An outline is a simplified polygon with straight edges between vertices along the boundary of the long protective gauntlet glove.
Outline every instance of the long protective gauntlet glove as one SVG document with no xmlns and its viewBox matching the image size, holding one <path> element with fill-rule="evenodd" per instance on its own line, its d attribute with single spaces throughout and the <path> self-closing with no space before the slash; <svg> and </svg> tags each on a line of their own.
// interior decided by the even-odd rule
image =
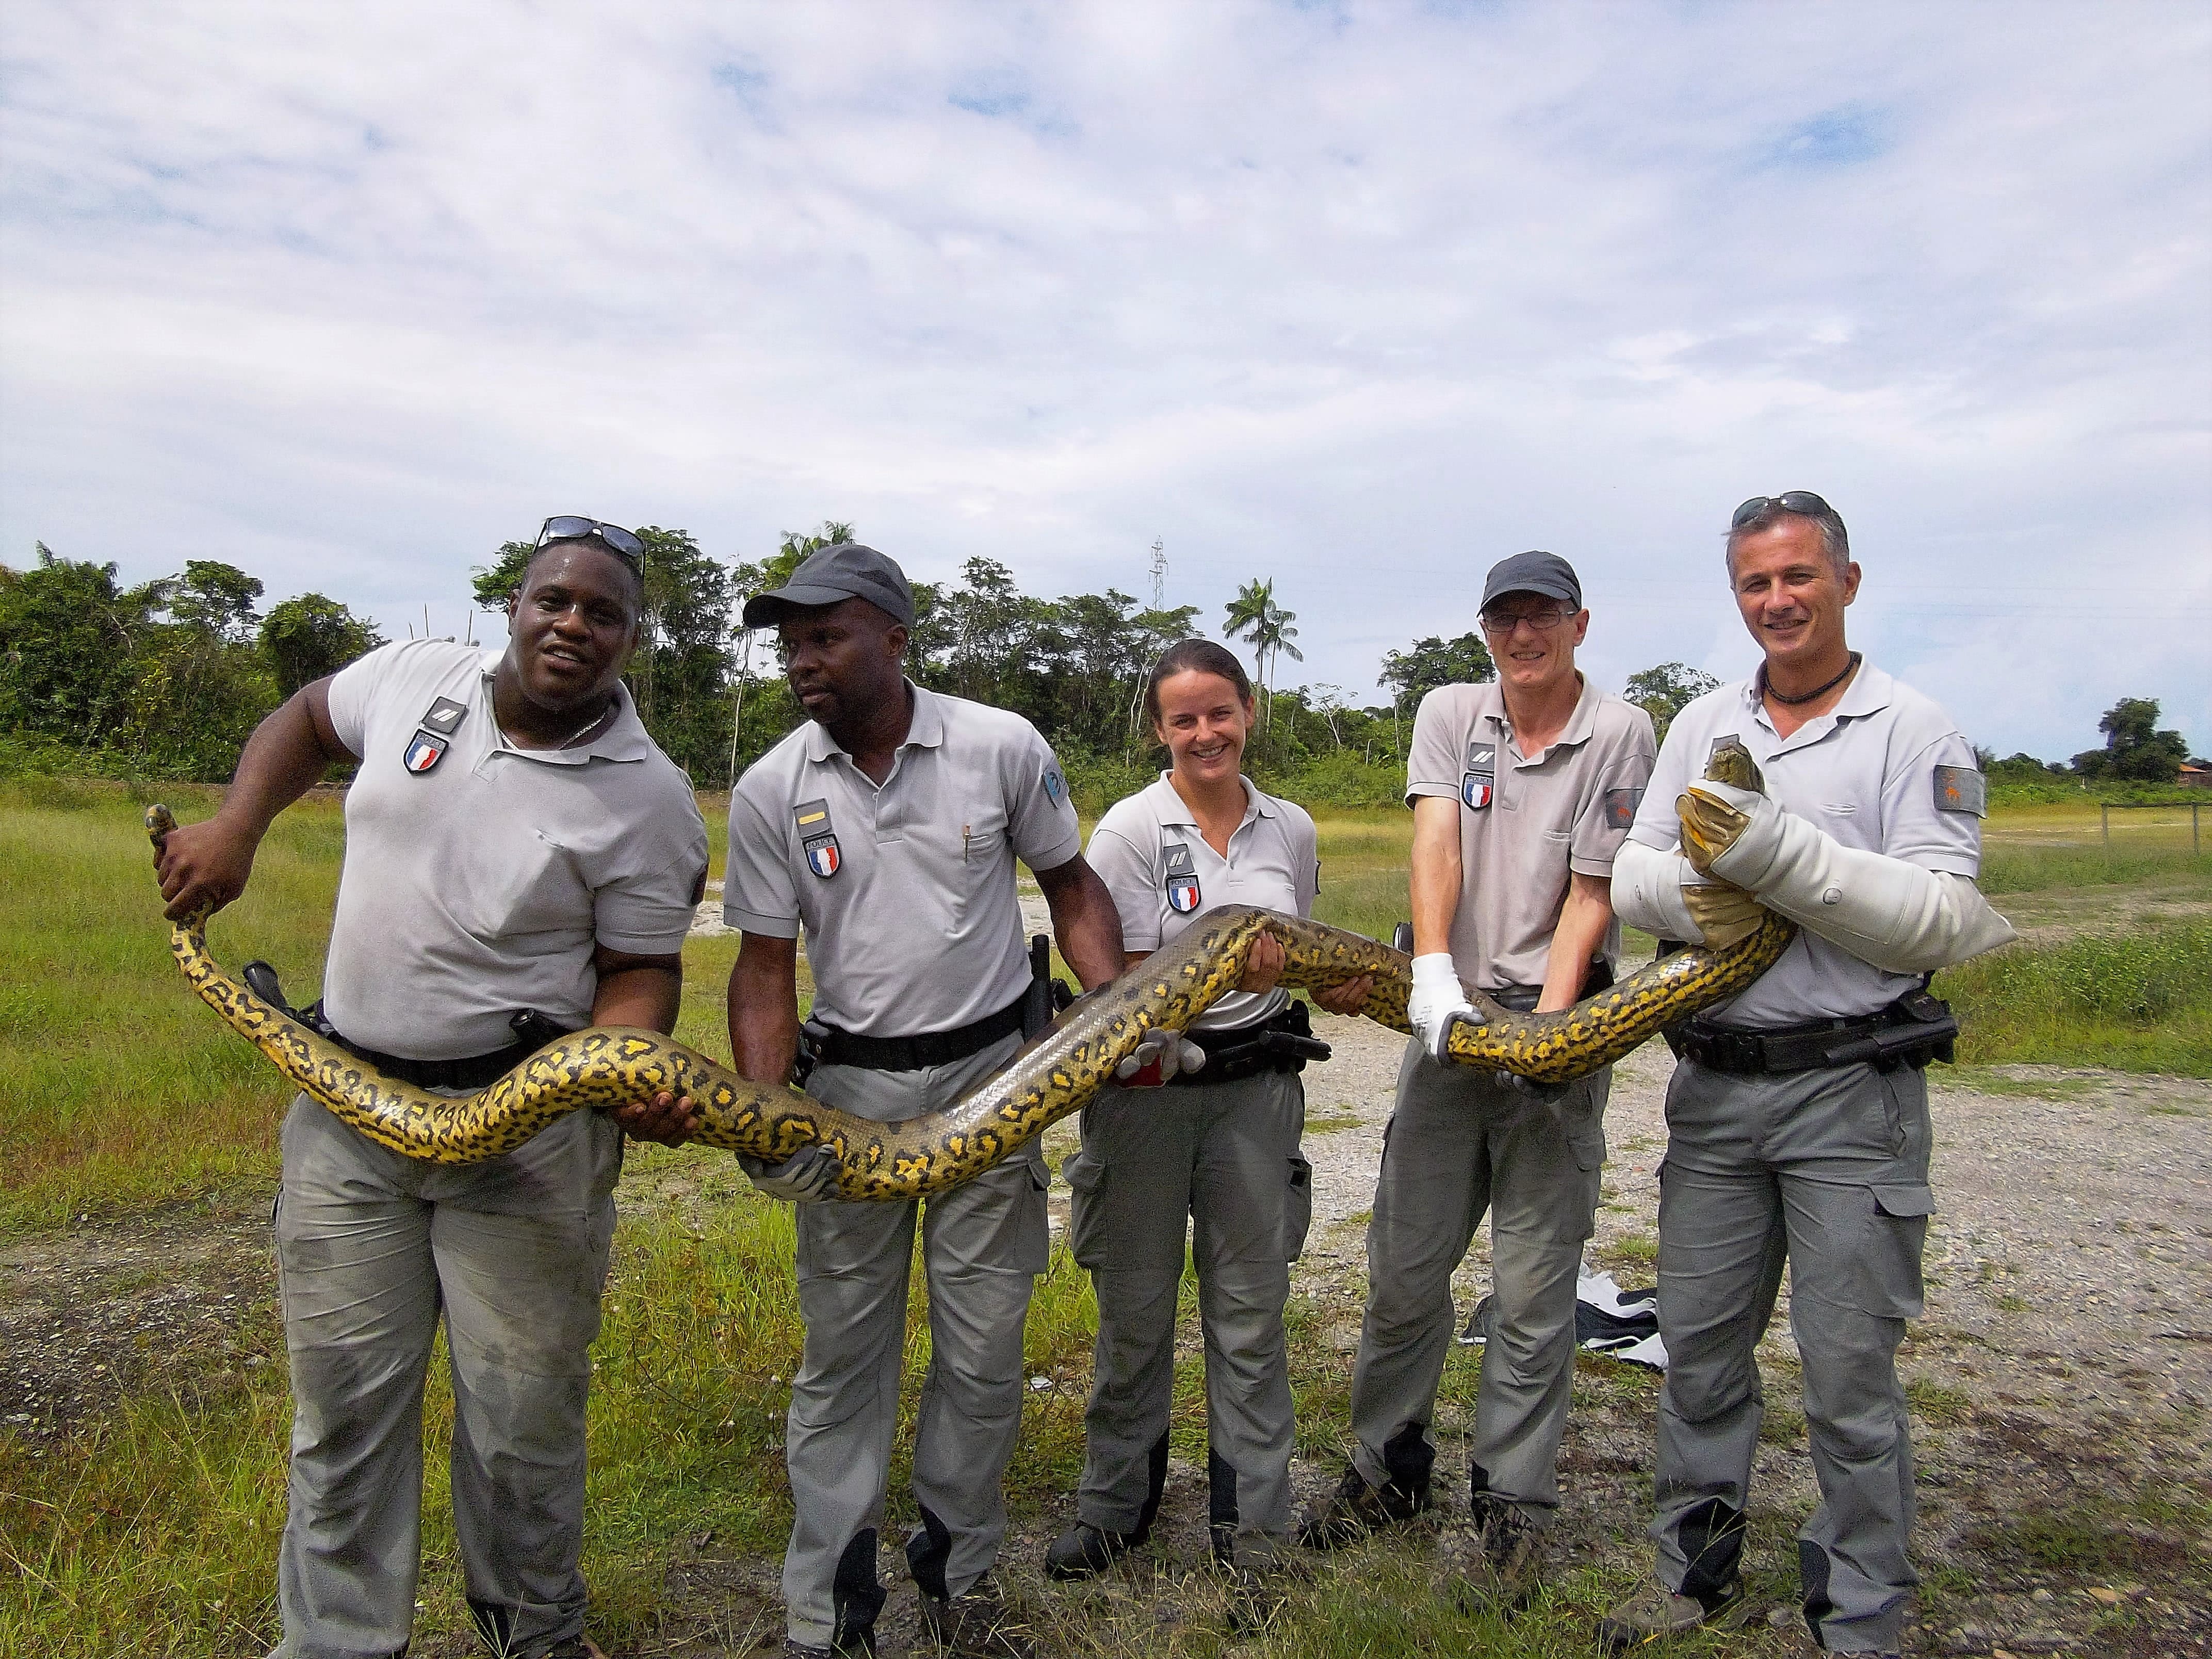
<svg viewBox="0 0 2212 1659">
<path fill-rule="evenodd" d="M 1679 853 L 1661 852 L 1633 841 L 1626 841 L 1616 854 L 1613 873 L 1612 905 L 1623 921 L 1662 938 L 1724 949 L 1749 937 L 1761 926 L 1762 908 L 1750 894 L 1723 882 L 1704 880 L 1692 865 Z"/>
<path fill-rule="evenodd" d="M 1408 1023 L 1431 1057 L 1442 1062 L 1454 1015 L 1472 1016 L 1474 1011 L 1455 972 L 1449 952 L 1436 952 L 1413 957 L 1412 963 L 1413 986 L 1407 1001 Z"/>
<path fill-rule="evenodd" d="M 1895 972 L 1926 972 L 1948 967 L 2012 940 L 2017 935 L 1967 878 L 1843 846 L 1809 822 L 1779 808 L 1767 795 L 1699 780 L 1678 801 L 1684 854 L 1698 871 L 1755 893 L 1761 902 L 1875 966 Z"/>
</svg>

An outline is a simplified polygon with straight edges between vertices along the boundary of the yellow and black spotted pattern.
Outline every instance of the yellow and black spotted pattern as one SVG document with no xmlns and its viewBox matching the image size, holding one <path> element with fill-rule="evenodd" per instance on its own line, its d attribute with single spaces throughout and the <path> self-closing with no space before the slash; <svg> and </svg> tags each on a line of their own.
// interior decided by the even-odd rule
<svg viewBox="0 0 2212 1659">
<path fill-rule="evenodd" d="M 690 1097 L 702 1113 L 698 1141 L 777 1163 L 812 1145 L 830 1147 L 843 1164 L 838 1195 L 851 1200 L 901 1200 L 948 1188 L 974 1177 L 1089 1102 L 1151 1028 L 1183 1029 L 1239 980 L 1251 943 L 1265 931 L 1285 946 L 1284 984 L 1318 990 L 1372 974 L 1376 987 L 1362 1012 L 1391 1029 L 1406 1030 L 1410 958 L 1366 937 L 1259 908 L 1222 908 L 1113 982 L 1079 999 L 1001 1071 L 946 1109 L 890 1124 L 845 1114 L 787 1086 L 759 1085 L 672 1039 L 648 1030 L 599 1027 L 555 1040 L 475 1095 L 447 1097 L 386 1077 L 230 978 L 207 953 L 203 914 L 175 925 L 171 949 L 198 994 L 298 1086 L 368 1137 L 408 1157 L 462 1164 L 509 1152 L 565 1113 L 645 1099 L 663 1090 Z M 1725 951 L 1696 947 L 1669 956 L 1570 1009 L 1547 1014 L 1515 1014 L 1476 994 L 1477 1022 L 1455 1026 L 1448 1049 L 1455 1062 L 1565 1083 L 1618 1060 L 1670 1022 L 1741 990 L 1782 955 L 1796 929 L 1771 913 L 1759 933 Z M 1723 751 L 1710 775 L 1756 788 L 1757 769 Z M 175 823 L 164 806 L 147 812 L 147 828 L 158 842 Z"/>
</svg>

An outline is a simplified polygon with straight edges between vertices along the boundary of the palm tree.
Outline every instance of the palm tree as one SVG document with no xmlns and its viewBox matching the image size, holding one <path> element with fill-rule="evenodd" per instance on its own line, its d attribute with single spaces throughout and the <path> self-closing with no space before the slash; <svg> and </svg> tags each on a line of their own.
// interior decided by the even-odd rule
<svg viewBox="0 0 2212 1659">
<path fill-rule="evenodd" d="M 1226 607 L 1225 637 L 1249 639 L 1255 651 L 1255 678 L 1265 690 L 1267 711 L 1264 725 L 1272 726 L 1272 666 L 1280 654 L 1287 653 L 1296 661 L 1303 661 L 1303 653 L 1291 642 L 1299 632 L 1293 625 L 1296 615 L 1279 607 L 1273 599 L 1272 580 L 1255 580 L 1241 586 L 1237 599 Z"/>
</svg>

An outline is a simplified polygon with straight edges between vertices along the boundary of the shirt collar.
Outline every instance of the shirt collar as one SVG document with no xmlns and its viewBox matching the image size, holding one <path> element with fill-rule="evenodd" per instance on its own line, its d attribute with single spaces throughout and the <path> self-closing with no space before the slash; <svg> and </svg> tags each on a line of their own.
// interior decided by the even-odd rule
<svg viewBox="0 0 2212 1659">
<path fill-rule="evenodd" d="M 1881 712 L 1893 701 L 1896 684 L 1893 678 L 1863 658 L 1861 665 L 1834 708 L 1807 725 L 1818 726 L 1824 733 L 1835 722 L 1848 719 L 1863 718 Z M 1741 702 L 1757 717 L 1771 726 L 1759 688 L 1759 675 L 1756 671 L 1736 688 Z"/>
<path fill-rule="evenodd" d="M 1563 732 L 1542 752 L 1545 757 L 1556 750 L 1583 744 L 1593 735 L 1596 710 L 1604 695 L 1589 674 L 1582 673 L 1581 692 Z M 1482 689 L 1490 694 L 1481 714 L 1502 726 L 1511 726 L 1500 682 L 1486 682 Z M 1523 757 L 1516 764 L 1531 764 L 1539 757 Z"/>
<path fill-rule="evenodd" d="M 479 689 L 493 732 L 499 740 L 499 750 L 536 763 L 567 766 L 580 766 L 595 758 L 616 762 L 632 762 L 643 760 L 654 746 L 636 713 L 635 702 L 626 685 L 617 680 L 615 689 L 617 712 L 611 724 L 592 741 L 577 747 L 556 750 L 527 750 L 510 744 L 498 725 L 492 702 L 494 677 L 499 659 L 489 656 L 481 671 Z"/>
<path fill-rule="evenodd" d="M 1156 817 L 1163 827 L 1184 827 L 1196 830 L 1200 827 L 1193 811 L 1171 783 L 1170 772 L 1163 771 L 1155 783 L 1148 787 L 1146 793 L 1152 797 Z M 1274 817 L 1272 800 L 1246 779 L 1243 779 L 1248 803 L 1238 826 L 1239 831 L 1261 817 Z"/>
<path fill-rule="evenodd" d="M 943 744 L 945 728 L 940 696 L 915 684 L 910 678 L 902 682 L 913 698 L 908 732 L 898 747 L 938 747 Z M 822 724 L 810 720 L 804 738 L 805 758 L 813 763 L 827 762 L 831 757 L 846 753 Z"/>
</svg>

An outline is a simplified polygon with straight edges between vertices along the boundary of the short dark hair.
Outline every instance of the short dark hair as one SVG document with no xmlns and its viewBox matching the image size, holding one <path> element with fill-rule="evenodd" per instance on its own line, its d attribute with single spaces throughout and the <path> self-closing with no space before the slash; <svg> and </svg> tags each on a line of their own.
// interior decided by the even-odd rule
<svg viewBox="0 0 2212 1659">
<path fill-rule="evenodd" d="M 1785 505 L 1786 496 L 1766 497 L 1756 505 L 1747 502 L 1731 526 L 1725 540 L 1724 558 L 1732 580 L 1734 549 L 1740 539 L 1765 532 L 1786 518 L 1803 519 L 1816 525 L 1820 532 L 1825 552 L 1838 580 L 1844 579 L 1851 559 L 1848 532 L 1838 513 L 1822 498 L 1791 491 L 1802 501 L 1818 501 L 1818 507 L 1808 509 Z"/>
<path fill-rule="evenodd" d="M 644 594 L 642 572 L 638 562 L 596 536 L 581 536 L 551 540 L 533 550 L 526 562 L 516 587 L 518 596 L 528 580 L 530 572 L 539 561 L 548 554 L 578 545 L 587 546 L 611 559 L 623 568 L 630 577 L 634 598 L 633 610 L 641 615 Z"/>
<path fill-rule="evenodd" d="M 1158 690 L 1165 679 L 1181 672 L 1194 672 L 1215 675 L 1230 681 L 1242 701 L 1249 702 L 1253 692 L 1252 684 L 1237 657 L 1224 647 L 1210 640 L 1194 637 L 1183 640 L 1168 647 L 1155 663 L 1144 690 L 1144 706 L 1150 721 L 1157 726 L 1162 717 Z"/>
</svg>

